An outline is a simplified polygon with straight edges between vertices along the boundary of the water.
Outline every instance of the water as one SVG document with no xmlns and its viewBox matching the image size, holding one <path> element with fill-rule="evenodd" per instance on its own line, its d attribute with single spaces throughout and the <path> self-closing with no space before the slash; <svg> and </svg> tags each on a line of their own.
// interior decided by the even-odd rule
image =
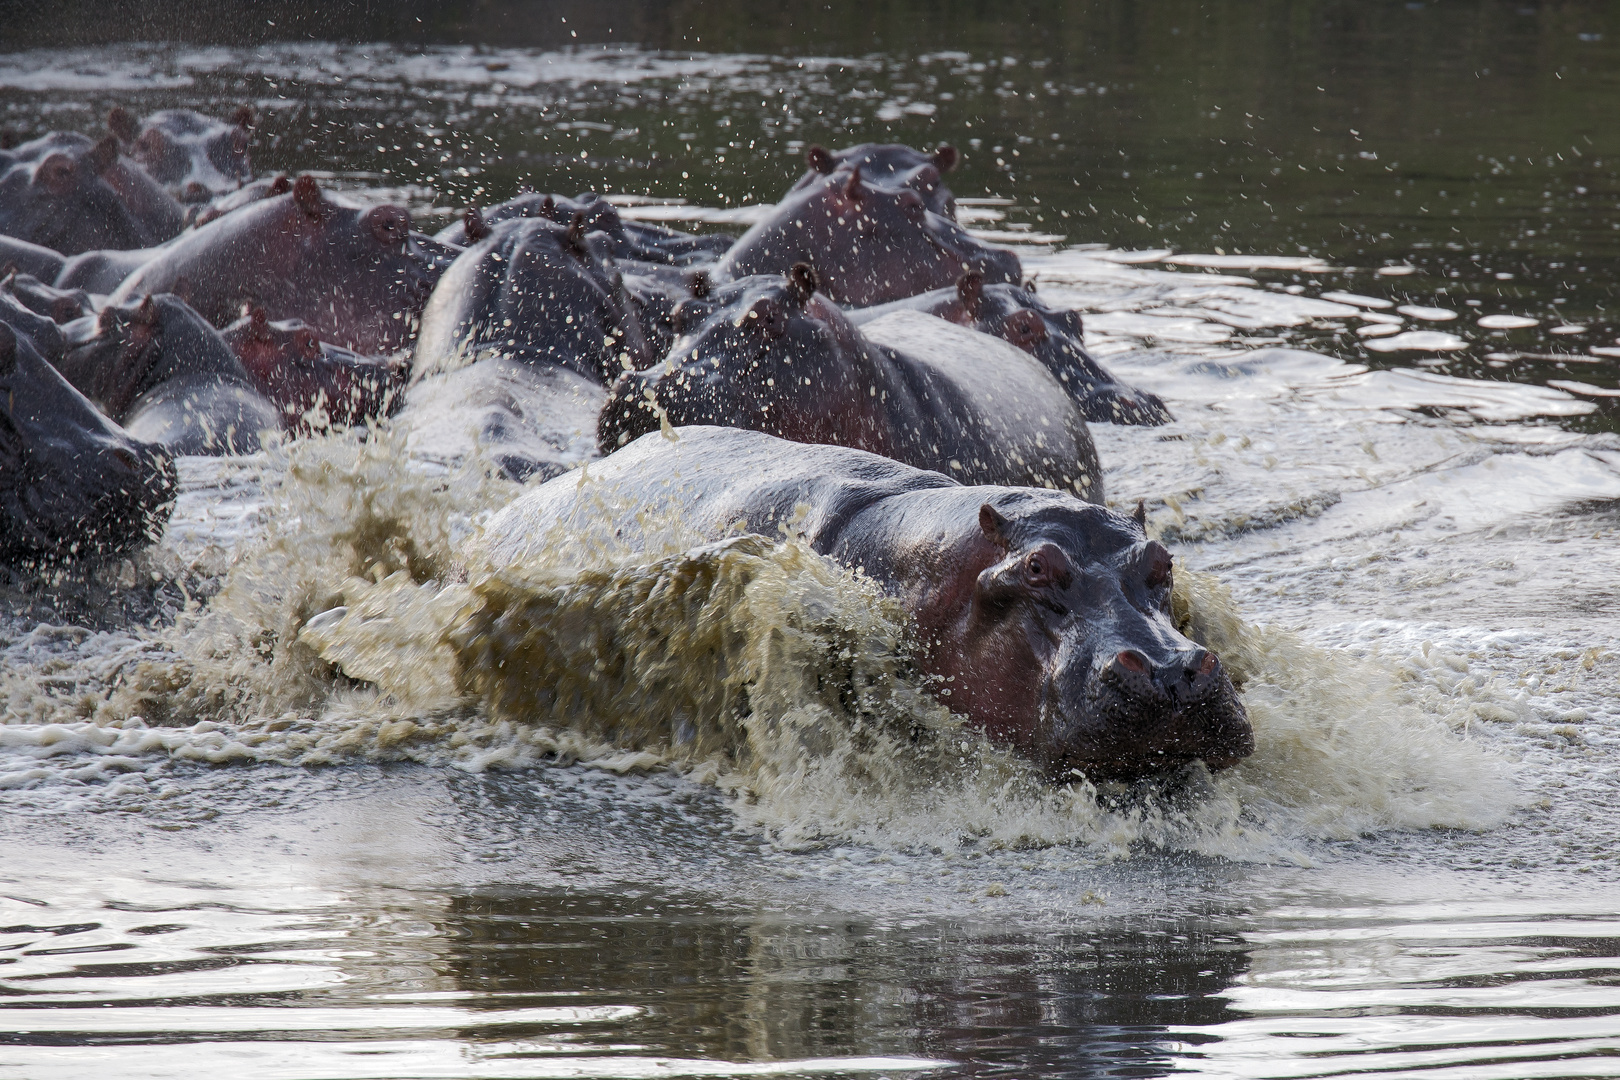
<svg viewBox="0 0 1620 1080">
<path fill-rule="evenodd" d="M 250 25 L 232 10 L 137 8 L 128 23 L 22 13 L 0 71 L 0 125 L 93 128 L 106 107 L 257 105 L 260 169 L 318 169 L 360 198 L 403 197 L 426 224 L 516 189 L 602 186 L 639 216 L 733 230 L 792 181 L 805 142 L 955 140 L 968 156 L 951 181 L 970 225 L 1019 246 L 1044 296 L 1081 306 L 1098 357 L 1171 403 L 1179 421 L 1160 429 L 1094 428 L 1112 501 L 1146 509 L 1185 567 L 1177 603 L 1242 675 L 1260 749 L 1242 768 L 1136 790 L 1043 789 L 1013 761 L 965 738 L 908 676 L 903 624 L 869 591 L 789 543 L 628 558 L 566 538 L 516 576 L 489 577 L 475 558 L 478 524 L 517 489 L 412 463 L 394 436 L 306 441 L 243 460 L 182 460 L 184 496 L 158 549 L 78 576 L 0 581 L 0 1070 L 19 1076 L 465 1077 L 814 1075 L 1587 1077 L 1620 1075 L 1616 836 L 1617 526 L 1615 267 L 1620 246 L 1614 14 L 1598 4 L 1204 9 L 1188 4 L 1038 5 L 1003 23 L 953 7 L 832 5 L 823 19 L 709 4 L 687 19 L 635 4 L 510 11 L 449 5 L 338 13 L 287 3 Z M 536 695 L 575 678 L 583 706 Z M 547 677 L 493 677 L 514 656 Z M 522 633 L 499 632 L 498 610 L 524 613 Z M 164 34 L 187 44 L 104 46 Z"/>
</svg>

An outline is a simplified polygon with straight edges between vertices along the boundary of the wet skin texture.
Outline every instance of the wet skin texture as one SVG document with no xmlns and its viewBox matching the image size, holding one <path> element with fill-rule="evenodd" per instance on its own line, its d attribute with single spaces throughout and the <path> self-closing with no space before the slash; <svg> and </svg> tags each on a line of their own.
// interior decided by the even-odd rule
<svg viewBox="0 0 1620 1080">
<path fill-rule="evenodd" d="M 0 154 L 0 233 L 70 255 L 93 249 L 127 249 L 154 246 L 175 236 L 183 225 L 183 213 L 178 203 L 129 159 L 120 154 L 116 140 L 110 137 L 98 143 L 78 133 L 54 132 Z"/>
<path fill-rule="evenodd" d="M 65 328 L 70 346 L 58 366 L 64 376 L 109 416 L 137 437 L 162 444 L 176 454 L 252 453 L 258 449 L 260 432 L 281 428 L 279 412 L 263 395 L 219 333 L 177 296 L 162 294 L 122 304 L 109 304 L 96 317 L 79 320 Z"/>
<path fill-rule="evenodd" d="M 954 284 L 964 272 L 978 272 L 988 283 L 1021 281 L 1021 266 L 1015 253 L 981 243 L 950 219 L 928 210 L 921 195 L 907 187 L 889 188 L 866 183 L 861 169 L 842 169 L 791 192 L 767 217 L 749 229 L 714 267 L 714 280 L 723 282 L 757 274 L 784 274 L 797 262 L 812 265 L 828 297 L 839 303 L 860 306 L 878 305 Z"/>
<path fill-rule="evenodd" d="M 286 194 L 259 200 L 182 236 L 126 278 L 111 298 L 120 303 L 152 293 L 175 291 L 215 326 L 227 326 L 253 305 L 265 308 L 271 320 L 301 318 L 325 341 L 369 355 L 380 355 L 410 344 L 416 322 L 447 257 L 447 248 L 410 232 L 410 216 L 402 207 L 385 205 L 365 210 L 329 199 L 311 177 L 300 177 Z"/>
<path fill-rule="evenodd" d="M 320 341 L 311 328 L 299 320 L 270 321 L 261 308 L 225 328 L 221 335 L 262 394 L 280 410 L 285 428 L 308 432 L 312 424 L 305 416 L 312 410 L 324 413 L 327 423 L 346 427 L 386 415 L 408 378 L 408 365 L 401 361 L 366 357 Z"/>
<path fill-rule="evenodd" d="M 444 274 L 424 312 L 411 381 L 463 367 L 491 353 L 535 366 L 560 365 L 605 385 L 623 369 L 626 354 L 633 366 L 643 366 L 652 360 L 638 317 L 606 252 L 603 234 L 585 232 L 583 218 L 579 214 L 567 228 L 544 218 L 518 217 L 495 225 L 489 234 L 462 253 Z"/>
<path fill-rule="evenodd" d="M 125 552 L 148 544 L 160 535 L 172 509 L 177 478 L 171 456 L 163 448 L 134 439 L 104 416 L 48 363 L 30 337 L 12 326 L 10 309 L 0 311 L 0 561 L 52 561 Z"/>
<path fill-rule="evenodd" d="M 1253 730 L 1218 657 L 1176 631 L 1170 615 L 1172 556 L 1132 518 L 1043 488 L 965 487 L 946 477 L 851 449 L 790 443 L 736 428 L 678 427 L 678 442 L 652 433 L 591 468 L 591 485 L 563 476 L 522 497 L 489 523 L 490 554 L 497 564 L 521 559 L 528 543 L 543 543 L 549 526 L 601 503 L 625 505 L 623 530 L 633 536 L 637 514 L 671 499 L 684 526 L 711 540 L 729 535 L 740 520 L 745 530 L 774 538 L 789 521 L 816 551 L 867 574 L 902 602 L 919 631 L 920 665 L 952 690 L 945 702 L 996 740 L 1030 757 L 1056 780 L 1078 770 L 1093 779 L 1138 777 L 1202 758 L 1212 770 L 1232 765 L 1253 751 Z"/>
<path fill-rule="evenodd" d="M 977 365 L 889 348 L 867 339 L 830 300 L 815 291 L 813 276 L 802 263 L 789 277 L 759 276 L 719 288 L 708 300 L 687 299 L 676 311 L 676 323 L 691 330 L 677 338 L 664 362 L 645 371 L 624 373 L 615 384 L 598 422 L 598 443 L 606 453 L 659 426 L 659 411 L 674 425 L 713 424 L 753 429 L 800 442 L 850 446 L 956 476 L 966 482 L 1059 487 L 1096 502 L 1102 498 L 1101 471 L 1091 437 L 1078 411 L 1047 372 L 1022 354 L 1002 347 L 1006 356 Z"/>
<path fill-rule="evenodd" d="M 875 186 L 890 188 L 907 188 L 917 193 L 930 211 L 953 220 L 956 216 L 953 193 L 943 184 L 942 176 L 959 164 L 960 156 L 954 145 L 942 145 L 932 153 L 925 153 L 904 145 L 867 143 L 836 151 L 812 144 L 805 153 L 809 168 L 791 190 L 795 192 L 811 187 L 825 177 L 844 169 L 859 167 L 864 181 Z"/>
<path fill-rule="evenodd" d="M 1170 422 L 1173 418 L 1161 398 L 1121 382 L 1089 356 L 1084 347 L 1082 320 L 1078 312 L 1053 310 L 1037 298 L 1032 285 L 986 284 L 975 274 L 964 275 L 955 286 L 882 305 L 849 311 L 851 321 L 860 325 L 901 309 L 927 313 L 999 338 L 1025 350 L 1057 378 L 1090 422 L 1154 426 Z"/>
<path fill-rule="evenodd" d="M 241 105 L 227 122 L 188 109 L 165 110 L 152 114 L 140 123 L 122 107 L 114 108 L 108 116 L 108 129 L 146 173 L 176 196 L 189 203 L 204 202 L 214 196 L 235 190 L 254 178 L 248 152 L 253 119 L 252 109 Z"/>
<path fill-rule="evenodd" d="M 584 214 L 585 231 L 605 233 L 609 241 L 608 250 L 612 257 L 666 265 L 698 265 L 714 261 L 732 245 L 732 237 L 721 235 L 697 236 L 651 224 L 623 220 L 616 208 L 594 192 L 585 192 L 571 199 L 561 195 L 527 192 L 481 211 L 470 211 L 462 220 L 434 234 L 437 240 L 463 246 L 479 241 L 495 224 L 521 217 L 547 219 L 562 225 L 570 225 L 576 214 Z"/>
</svg>

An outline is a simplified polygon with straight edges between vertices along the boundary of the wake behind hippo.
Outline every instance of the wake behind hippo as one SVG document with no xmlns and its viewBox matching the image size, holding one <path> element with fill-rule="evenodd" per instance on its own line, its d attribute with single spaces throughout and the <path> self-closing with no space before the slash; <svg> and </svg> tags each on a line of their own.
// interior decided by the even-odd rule
<svg viewBox="0 0 1620 1080">
<path fill-rule="evenodd" d="M 915 624 L 919 665 L 950 693 L 942 701 L 991 737 L 1031 758 L 1056 780 L 1076 769 L 1092 779 L 1139 777 L 1201 758 L 1212 770 L 1232 765 L 1253 751 L 1253 729 L 1217 656 L 1177 632 L 1170 616 L 1173 559 L 1164 547 L 1146 537 L 1140 521 L 1056 491 L 1011 487 L 972 487 L 859 450 L 785 442 L 759 433 L 725 428 L 689 427 L 647 436 L 590 468 L 588 480 L 563 476 L 518 499 L 489 522 L 485 551 L 494 566 L 521 563 L 562 539 L 562 523 L 598 525 L 631 544 L 645 522 L 674 517 L 685 533 L 713 541 L 742 530 L 775 539 L 789 523 L 814 550 L 872 578 L 900 601 Z"/>
</svg>

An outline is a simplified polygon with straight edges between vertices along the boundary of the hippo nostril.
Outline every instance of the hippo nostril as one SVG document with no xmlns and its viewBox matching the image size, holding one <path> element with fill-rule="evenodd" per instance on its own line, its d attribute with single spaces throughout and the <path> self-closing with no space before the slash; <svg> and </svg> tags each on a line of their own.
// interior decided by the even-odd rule
<svg viewBox="0 0 1620 1080">
<path fill-rule="evenodd" d="M 1144 656 L 1136 651 L 1127 649 L 1118 653 L 1116 657 L 1116 663 L 1122 668 L 1128 671 L 1140 674 L 1146 674 L 1150 668 Z"/>
<path fill-rule="evenodd" d="M 1217 657 L 1211 652 L 1206 651 L 1198 668 L 1197 674 L 1200 676 L 1206 676 L 1214 672 L 1219 663 Z"/>
</svg>

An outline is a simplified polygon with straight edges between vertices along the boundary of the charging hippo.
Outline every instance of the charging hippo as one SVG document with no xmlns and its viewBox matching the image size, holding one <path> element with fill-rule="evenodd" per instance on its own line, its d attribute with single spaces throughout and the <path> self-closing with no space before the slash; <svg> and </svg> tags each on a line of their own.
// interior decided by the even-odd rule
<svg viewBox="0 0 1620 1080">
<path fill-rule="evenodd" d="M 99 248 L 124 249 L 150 247 L 177 235 L 183 225 L 183 213 L 178 203 L 133 162 L 119 153 L 116 140 L 109 137 L 98 143 L 78 133 L 55 132 L 0 153 L 0 232 L 68 255 Z"/>
<path fill-rule="evenodd" d="M 1082 320 L 1078 312 L 1053 309 L 1038 299 L 1031 286 L 1004 284 L 986 285 L 979 274 L 964 274 L 953 288 L 942 289 L 887 304 L 848 311 L 851 321 L 860 326 L 901 310 L 930 314 L 1002 339 L 1024 350 L 1051 372 L 1080 407 L 1083 416 L 1090 422 L 1157 426 L 1173 419 L 1160 398 L 1122 383 L 1092 359 L 1084 348 Z"/>
<path fill-rule="evenodd" d="M 582 211 L 565 227 L 545 218 L 517 217 L 497 224 L 458 257 L 441 278 L 423 314 L 412 380 L 461 368 L 492 354 L 535 366 L 564 366 L 604 385 L 627 366 L 645 366 L 654 359 L 619 276 L 602 251 L 591 247 L 604 242 L 602 234 L 588 232 Z"/>
<path fill-rule="evenodd" d="M 485 229 L 516 217 L 543 218 L 569 226 L 577 215 L 584 214 L 585 232 L 603 232 L 609 239 L 609 253 L 615 258 L 669 265 L 695 265 L 714 261 L 730 247 L 733 238 L 722 235 L 696 236 L 648 223 L 623 220 L 617 208 L 594 192 L 585 192 L 572 199 L 559 195 L 525 192 L 507 201 L 469 215 L 435 235 L 439 241 L 465 246 L 483 238 Z"/>
<path fill-rule="evenodd" d="M 916 312 L 901 312 L 859 330 L 817 289 L 812 270 L 800 263 L 787 278 L 761 275 L 719 288 L 709 300 L 684 300 L 676 317 L 684 329 L 663 363 L 644 371 L 624 372 L 612 389 L 598 425 L 600 448 L 607 453 L 666 421 L 672 425 L 715 424 L 753 429 L 798 442 L 850 446 L 976 483 L 1055 487 L 1095 502 L 1102 500 L 1102 473 L 1091 436 L 1075 405 L 1049 373 L 1026 354 L 997 340 Z"/>
<path fill-rule="evenodd" d="M 163 294 L 121 304 L 109 304 L 95 317 L 80 320 L 66 327 L 69 348 L 58 366 L 65 378 L 134 437 L 163 446 L 175 454 L 238 454 L 258 451 L 261 432 L 281 429 L 279 412 L 262 394 L 217 330 L 175 295 Z"/>
<path fill-rule="evenodd" d="M 1015 252 L 982 244 L 950 219 L 928 210 L 921 195 L 909 188 L 887 188 L 866 183 L 859 166 L 823 177 L 793 191 L 765 218 L 755 224 L 727 251 L 713 270 L 716 281 L 734 280 L 754 274 L 784 274 L 797 262 L 812 265 L 829 298 L 855 307 L 879 304 L 953 285 L 964 272 L 978 271 L 988 283 L 1021 281 L 1021 266 Z"/>
<path fill-rule="evenodd" d="M 108 129 L 149 176 L 187 203 L 200 203 L 220 194 L 236 190 L 253 178 L 248 152 L 253 122 L 252 107 L 240 105 L 227 123 L 189 109 L 160 110 L 139 123 L 126 109 L 117 106 L 108 114 Z"/>
<path fill-rule="evenodd" d="M 930 155 L 904 145 L 866 143 L 838 151 L 831 151 L 819 145 L 810 145 L 805 154 L 809 168 L 791 190 L 796 191 L 811 187 L 824 177 L 845 169 L 859 169 L 867 182 L 875 186 L 910 189 L 916 192 L 930 211 L 949 218 L 955 219 L 954 195 L 942 182 L 943 174 L 955 168 L 960 159 L 958 149 L 945 143 Z"/>
<path fill-rule="evenodd" d="M 285 427 L 303 430 L 312 426 L 305 418 L 312 410 L 324 412 L 327 423 L 349 427 L 385 415 L 407 378 L 408 366 L 402 360 L 370 358 L 323 342 L 300 320 L 270 321 L 263 308 L 254 308 L 250 314 L 223 329 L 222 337 L 262 394 L 281 411 Z"/>
<path fill-rule="evenodd" d="M 383 204 L 366 210 L 327 197 L 312 177 L 302 176 L 287 193 L 253 203 L 180 237 L 127 277 L 111 296 L 119 304 L 150 293 L 177 292 L 216 327 L 230 324 L 252 306 L 262 306 L 272 320 L 302 318 L 322 340 L 372 356 L 405 347 L 413 338 L 417 319 L 450 252 L 441 244 L 410 232 L 410 215 L 403 207 Z"/>
<path fill-rule="evenodd" d="M 590 468 L 588 481 L 568 475 L 541 486 L 499 512 L 486 527 L 485 553 L 495 567 L 518 564 L 565 539 L 560 523 L 602 529 L 633 545 L 645 523 L 673 518 L 701 539 L 716 540 L 742 530 L 775 539 L 789 526 L 817 552 L 864 573 L 901 602 L 915 623 L 919 666 L 950 694 L 942 701 L 996 741 L 1031 757 L 1052 779 L 1068 779 L 1076 769 L 1092 780 L 1134 778 L 1201 759 L 1212 769 L 1226 768 L 1253 752 L 1253 731 L 1220 659 L 1177 631 L 1170 612 L 1173 557 L 1145 535 L 1141 521 L 1045 488 L 963 486 L 950 478 L 850 448 L 793 444 L 753 431 L 685 426 L 672 439 L 652 433 Z"/>
<path fill-rule="evenodd" d="M 0 562 L 54 560 L 122 553 L 154 541 L 160 535 L 173 507 L 177 476 L 171 455 L 163 448 L 135 439 L 99 412 L 48 363 L 29 336 L 13 328 L 5 312 L 0 312 Z"/>
</svg>

